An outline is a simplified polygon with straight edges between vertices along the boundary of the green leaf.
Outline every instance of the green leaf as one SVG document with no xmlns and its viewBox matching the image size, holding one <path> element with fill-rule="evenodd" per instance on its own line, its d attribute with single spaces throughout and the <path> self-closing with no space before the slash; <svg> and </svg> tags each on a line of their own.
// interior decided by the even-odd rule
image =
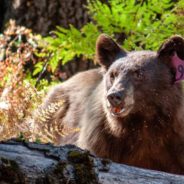
<svg viewBox="0 0 184 184">
<path fill-rule="evenodd" d="M 41 62 L 39 62 L 35 64 L 34 67 L 33 76 L 34 76 L 41 72 L 43 68 L 43 63 Z"/>
</svg>

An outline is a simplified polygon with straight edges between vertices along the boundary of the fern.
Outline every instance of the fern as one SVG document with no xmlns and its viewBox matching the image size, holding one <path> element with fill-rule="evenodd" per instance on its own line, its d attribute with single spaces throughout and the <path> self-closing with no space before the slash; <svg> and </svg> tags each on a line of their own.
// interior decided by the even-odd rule
<svg viewBox="0 0 184 184">
<path fill-rule="evenodd" d="M 53 117 L 57 112 L 64 104 L 65 103 L 64 100 L 60 100 L 62 101 L 52 103 L 47 106 L 46 108 L 40 107 L 35 114 L 34 123 L 35 126 L 34 133 L 37 137 L 37 139 L 41 140 L 41 142 L 52 142 L 56 144 L 57 144 L 58 140 L 58 137 L 63 137 L 68 135 L 71 133 L 77 132 L 80 130 L 77 128 L 71 128 L 68 126 L 64 124 L 57 121 L 58 120 L 53 120 Z"/>
<path fill-rule="evenodd" d="M 50 65 L 53 72 L 56 68 L 59 60 L 62 60 L 62 64 L 64 64 L 71 60 L 75 57 L 80 57 L 78 56 L 82 55 L 87 58 L 93 58 L 95 41 L 99 34 L 99 32 L 97 28 L 94 24 L 90 23 L 86 25 L 80 30 L 76 29 L 74 26 L 70 25 L 70 29 L 66 29 L 58 26 L 56 31 L 52 31 L 57 37 L 58 38 L 46 37 L 45 40 L 49 45 L 47 46 L 47 50 L 52 53 L 52 56 L 49 62 Z"/>
<path fill-rule="evenodd" d="M 175 11 L 177 20 L 176 25 L 177 33 L 184 36 L 184 1 L 179 1 L 177 5 L 176 6 Z"/>
<path fill-rule="evenodd" d="M 88 8 L 92 14 L 93 18 L 96 22 L 97 26 L 101 28 L 104 32 L 112 36 L 115 34 L 119 33 L 119 34 L 123 32 L 127 38 L 123 46 L 129 50 L 140 49 L 156 49 L 160 43 L 157 41 L 160 40 L 161 41 L 171 35 L 174 34 L 175 30 L 174 28 L 175 16 L 171 11 L 173 4 L 171 0 L 167 0 L 161 1 L 157 0 L 143 1 L 135 4 L 135 0 L 126 1 L 124 0 L 115 0 L 109 2 L 110 6 L 105 5 L 99 1 L 90 1 Z"/>
<path fill-rule="evenodd" d="M 126 39 L 121 43 L 123 47 L 129 50 L 149 49 L 153 50 L 157 49 L 161 42 L 168 37 L 180 31 L 177 30 L 176 27 L 177 18 L 175 10 L 179 3 L 175 3 L 170 0 L 162 0 L 164 1 L 156 0 L 145 1 L 139 0 L 140 1 L 130 0 L 112 0 L 108 1 L 108 4 L 103 3 L 99 0 L 91 1 L 93 0 L 88 0 L 88 4 L 87 7 L 92 18 L 92 22 L 85 25 L 79 30 L 70 24 L 70 29 L 66 29 L 58 26 L 56 31 L 53 31 L 55 37 L 48 36 L 44 39 L 47 43 L 45 47 L 51 54 L 49 64 L 52 69 L 53 73 L 58 65 L 59 61 L 62 61 L 62 64 L 65 64 L 73 59 L 73 58 L 81 56 L 85 57 L 87 59 L 92 59 L 94 55 L 95 42 L 100 32 L 106 33 L 115 38 L 118 35 L 124 34 Z"/>
</svg>

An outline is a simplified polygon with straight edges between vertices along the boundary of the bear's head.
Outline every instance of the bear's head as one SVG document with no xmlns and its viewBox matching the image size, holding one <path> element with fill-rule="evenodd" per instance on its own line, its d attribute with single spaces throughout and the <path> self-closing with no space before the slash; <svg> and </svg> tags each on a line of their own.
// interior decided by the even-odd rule
<svg viewBox="0 0 184 184">
<path fill-rule="evenodd" d="M 102 33 L 97 40 L 96 47 L 96 58 L 100 65 L 104 68 L 105 102 L 107 110 L 113 117 L 117 117 L 119 118 L 124 117 L 132 113 L 141 112 L 145 112 L 145 110 L 151 111 L 155 108 L 159 107 L 163 107 L 169 110 L 174 107 L 174 103 L 179 103 L 179 99 L 178 95 L 180 95 L 181 87 L 180 80 L 184 78 L 184 39 L 179 36 L 174 36 L 165 41 L 157 52 L 149 51 L 138 51 L 128 52 L 123 49 L 114 41 L 108 36 Z"/>
</svg>

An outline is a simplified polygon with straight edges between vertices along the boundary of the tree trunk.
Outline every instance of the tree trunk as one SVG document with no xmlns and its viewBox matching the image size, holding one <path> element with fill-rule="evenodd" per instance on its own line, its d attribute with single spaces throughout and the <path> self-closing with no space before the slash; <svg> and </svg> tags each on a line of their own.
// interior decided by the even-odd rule
<svg viewBox="0 0 184 184">
<path fill-rule="evenodd" d="M 18 25 L 26 26 L 24 27 L 30 28 L 35 32 L 40 34 L 45 35 L 49 33 L 49 31 L 53 30 L 58 25 L 62 26 L 66 28 L 71 24 L 78 28 L 80 28 L 89 21 L 89 16 L 85 7 L 86 3 L 86 0 L 39 0 L 41 1 L 35 0 L 4 0 L 4 3 L 7 8 L 5 14 L 4 19 L 4 23 L 6 23 L 10 18 L 15 20 Z"/>
<path fill-rule="evenodd" d="M 135 184 L 139 183 L 144 184 L 179 184 L 184 183 L 184 176 L 170 174 L 162 172 L 141 169 L 120 164 L 113 163 L 107 160 L 97 158 L 92 155 L 87 151 L 82 150 L 72 145 L 68 145 L 61 147 L 55 147 L 50 144 L 42 144 L 19 142 L 11 140 L 9 141 L 0 143 L 0 183 L 5 184 L 76 184 Z"/>
</svg>

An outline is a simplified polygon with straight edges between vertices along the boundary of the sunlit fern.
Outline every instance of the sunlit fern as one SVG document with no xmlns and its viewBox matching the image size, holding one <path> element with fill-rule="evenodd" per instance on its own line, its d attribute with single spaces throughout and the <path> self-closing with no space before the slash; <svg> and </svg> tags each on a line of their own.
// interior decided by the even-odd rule
<svg viewBox="0 0 184 184">
<path fill-rule="evenodd" d="M 56 121 L 58 120 L 53 120 L 53 118 L 56 112 L 64 105 L 65 101 L 64 100 L 60 100 L 62 101 L 52 103 L 47 106 L 47 108 L 39 107 L 41 108 L 37 110 L 36 115 L 35 122 L 35 126 L 37 130 L 36 132 L 37 136 L 41 141 L 42 142 L 49 142 L 56 143 L 58 138 L 59 137 L 63 137 L 69 135 L 69 134 L 80 130 L 77 128 L 71 128 L 63 123 Z"/>
</svg>

